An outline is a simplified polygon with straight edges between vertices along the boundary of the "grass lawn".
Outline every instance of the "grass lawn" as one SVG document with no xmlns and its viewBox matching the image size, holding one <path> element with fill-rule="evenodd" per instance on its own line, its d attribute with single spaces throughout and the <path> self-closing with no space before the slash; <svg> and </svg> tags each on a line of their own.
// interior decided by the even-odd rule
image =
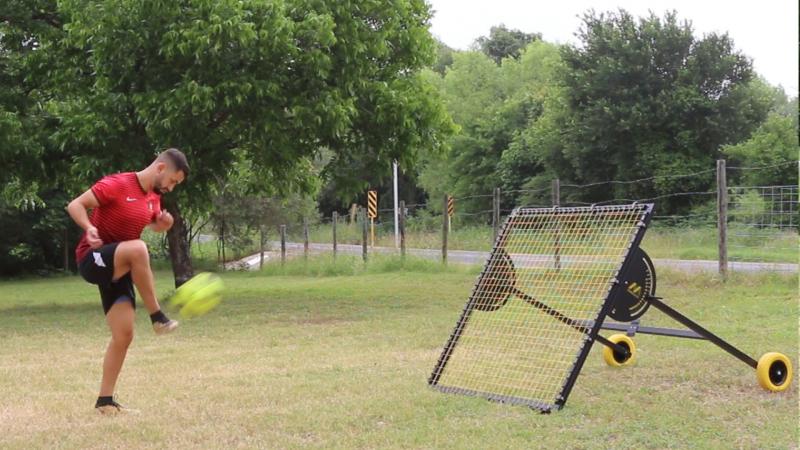
<svg viewBox="0 0 800 450">
<path fill-rule="evenodd" d="M 411 260 L 403 271 L 396 260 L 377 261 L 365 270 L 356 259 L 341 258 L 337 264 L 328 261 L 292 262 L 283 269 L 276 265 L 261 273 L 226 273 L 227 297 L 221 306 L 209 315 L 184 323 L 175 334 L 156 338 L 140 305 L 136 335 L 117 389 L 120 402 L 141 410 L 141 414 L 102 418 L 92 408 L 100 378 L 102 356 L 108 335 L 95 289 L 76 277 L 0 281 L 0 448 L 408 448 L 798 448 L 798 325 L 798 277 L 734 274 L 726 284 L 707 276 L 659 272 L 659 294 L 670 304 L 756 358 L 766 351 L 779 351 L 793 358 L 796 380 L 788 393 L 770 394 L 757 385 L 755 371 L 706 341 L 637 335 L 637 364 L 631 368 L 613 369 L 602 362 L 599 345 L 595 345 L 564 409 L 545 416 L 525 407 L 493 403 L 480 399 L 439 393 L 427 387 L 426 380 L 467 299 L 477 272 L 476 268 L 450 267 Z M 677 326 L 653 309 L 642 318 L 645 325 Z M 171 284 L 169 272 L 157 272 L 158 290 L 167 292 Z"/>
</svg>

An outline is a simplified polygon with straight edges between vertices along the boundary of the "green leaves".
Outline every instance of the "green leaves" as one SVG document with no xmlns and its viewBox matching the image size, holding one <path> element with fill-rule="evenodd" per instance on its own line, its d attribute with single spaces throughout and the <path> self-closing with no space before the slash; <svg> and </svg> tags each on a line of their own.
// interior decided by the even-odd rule
<svg viewBox="0 0 800 450">
<path fill-rule="evenodd" d="M 685 173 L 712 167 L 721 146 L 745 138 L 765 117 L 770 103 L 747 87 L 753 76 L 750 60 L 735 49 L 732 40 L 726 35 L 709 34 L 699 39 L 694 37 L 689 23 L 679 23 L 675 12 L 667 13 L 662 19 L 654 15 L 636 20 L 622 9 L 617 13 L 602 14 L 587 13 L 579 36 L 582 42 L 579 47 L 564 47 L 562 54 L 566 67 L 564 74 L 569 111 L 563 122 L 566 136 L 565 154 L 571 165 L 556 171 L 561 178 L 584 183 L 608 180 L 632 180 L 664 173 Z M 708 186 L 709 178 L 703 186 L 648 186 L 631 193 L 629 187 L 619 187 L 618 197 L 648 197 L 684 189 L 705 190 Z M 600 190 L 590 194 L 589 201 L 608 198 L 608 192 Z M 680 206 L 662 203 L 662 213 Z"/>
<path fill-rule="evenodd" d="M 420 179 L 432 198 L 439 198 L 446 193 L 459 197 L 487 194 L 498 186 L 508 190 L 519 189 L 529 179 L 543 169 L 537 159 L 538 148 L 530 145 L 538 140 L 528 138 L 526 130 L 534 128 L 549 105 L 560 95 L 556 78 L 561 62 L 557 46 L 536 40 L 514 57 L 503 59 L 500 67 L 483 53 L 472 51 L 453 54 L 453 62 L 440 82 L 440 88 L 449 112 L 460 129 L 460 133 L 449 141 L 450 152 L 443 161 L 434 155 L 428 156 Z M 466 209 L 479 210 L 487 208 L 488 198 L 482 196 L 476 200 L 467 200 Z M 506 196 L 510 203 L 517 199 Z"/>
<path fill-rule="evenodd" d="M 390 8 L 378 1 L 341 2 L 260 0 L 192 0 L 187 2 L 63 0 L 60 11 L 67 20 L 64 44 L 85 58 L 65 59 L 66 65 L 55 69 L 63 76 L 76 73 L 89 83 L 65 86 L 51 110 L 62 124 L 51 136 L 61 150 L 73 154 L 83 168 L 74 173 L 87 181 L 101 175 L 93 170 L 128 169 L 145 163 L 161 146 L 177 146 L 184 150 L 197 169 L 186 200 L 202 204 L 207 181 L 233 161 L 232 149 L 241 148 L 254 166 L 253 176 L 269 177 L 279 190 L 306 189 L 318 175 L 304 166 L 324 147 L 335 153 L 324 173 L 337 178 L 355 160 L 363 161 L 368 173 L 381 174 L 392 157 L 411 164 L 420 150 L 438 151 L 451 125 L 433 90 L 414 73 L 432 58 L 433 42 L 427 30 L 428 6 L 421 0 L 395 1 Z M 345 193 L 360 189 L 366 181 L 362 175 L 342 177 L 338 185 Z M 94 168 L 84 163 L 88 155 L 106 163 Z"/>
<path fill-rule="evenodd" d="M 798 168 L 797 163 L 799 149 L 797 124 L 792 118 L 772 113 L 762 125 L 753 133 L 749 139 L 735 145 L 726 146 L 722 149 L 723 153 L 731 159 L 734 164 L 749 167 L 766 167 L 760 170 L 741 171 L 740 184 L 755 186 L 798 184 Z"/>
</svg>

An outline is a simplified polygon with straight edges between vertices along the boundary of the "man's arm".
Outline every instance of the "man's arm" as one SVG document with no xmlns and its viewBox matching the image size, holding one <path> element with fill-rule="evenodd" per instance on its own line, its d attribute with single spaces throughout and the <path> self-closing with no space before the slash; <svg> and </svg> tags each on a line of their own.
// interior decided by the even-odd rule
<svg viewBox="0 0 800 450">
<path fill-rule="evenodd" d="M 174 220 L 171 214 L 167 211 L 163 210 L 156 219 L 156 220 L 149 225 L 150 229 L 156 232 L 164 232 L 170 229 L 173 224 Z"/>
<path fill-rule="evenodd" d="M 91 189 L 85 192 L 70 202 L 66 208 L 71 218 L 82 228 L 87 231 L 87 241 L 91 248 L 95 249 L 101 247 L 103 243 L 99 236 L 97 229 L 91 223 L 88 216 L 88 209 L 96 208 L 100 204 Z"/>
</svg>

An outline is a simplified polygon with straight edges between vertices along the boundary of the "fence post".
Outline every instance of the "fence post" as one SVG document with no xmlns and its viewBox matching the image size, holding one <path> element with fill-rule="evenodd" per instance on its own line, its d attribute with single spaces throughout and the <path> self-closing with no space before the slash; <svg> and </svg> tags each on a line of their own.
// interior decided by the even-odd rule
<svg viewBox="0 0 800 450">
<path fill-rule="evenodd" d="M 723 279 L 727 279 L 728 266 L 727 243 L 727 220 L 728 194 L 726 178 L 726 161 L 722 159 L 717 160 L 717 195 L 718 217 L 718 238 L 719 260 L 719 272 Z"/>
<path fill-rule="evenodd" d="M 449 230 L 450 226 L 449 203 L 449 195 L 445 194 L 443 204 L 443 216 L 442 239 L 442 260 L 443 264 L 447 264 L 448 235 Z"/>
<path fill-rule="evenodd" d="M 552 206 L 560 206 L 560 181 L 557 177 L 556 179 L 552 180 Z"/>
<path fill-rule="evenodd" d="M 222 271 L 225 271 L 226 266 L 225 239 L 226 241 L 225 232 L 225 223 L 223 218 L 220 235 L 220 239 L 219 241 L 221 245 L 222 268 Z"/>
<path fill-rule="evenodd" d="M 260 250 L 259 269 L 263 268 L 264 259 L 265 245 L 264 231 L 263 226 L 259 226 L 260 238 Z"/>
<path fill-rule="evenodd" d="M 304 259 L 306 260 L 308 259 L 309 249 L 309 237 L 308 224 L 308 220 L 304 218 L 303 221 L 304 244 Z"/>
<path fill-rule="evenodd" d="M 404 261 L 406 254 L 405 229 L 405 201 L 400 201 L 398 222 L 399 228 L 400 247 L 401 253 L 401 257 Z"/>
<path fill-rule="evenodd" d="M 336 234 L 337 228 L 338 214 L 335 210 L 332 213 L 332 239 L 333 257 L 335 260 L 337 251 L 337 232 Z"/>
<path fill-rule="evenodd" d="M 363 208 L 359 208 L 359 217 L 362 223 L 362 257 L 364 262 L 367 262 L 368 256 L 368 226 L 366 218 L 366 210 Z"/>
<path fill-rule="evenodd" d="M 286 256 L 286 225 L 280 225 L 280 229 L 281 251 L 281 265 L 285 264 Z"/>
<path fill-rule="evenodd" d="M 501 194 L 499 186 L 498 188 L 495 188 L 493 198 L 493 221 L 492 219 L 493 227 L 493 241 L 496 240 L 499 231 L 500 221 L 500 196 Z"/>
</svg>

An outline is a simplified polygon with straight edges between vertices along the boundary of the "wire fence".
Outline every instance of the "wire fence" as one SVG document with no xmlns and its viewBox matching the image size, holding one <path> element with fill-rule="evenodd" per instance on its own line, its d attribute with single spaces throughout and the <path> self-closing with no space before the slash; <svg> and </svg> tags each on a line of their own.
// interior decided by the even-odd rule
<svg viewBox="0 0 800 450">
<path fill-rule="evenodd" d="M 729 259 L 733 261 L 744 261 L 757 260 L 762 255 L 767 254 L 797 261 L 798 247 L 797 237 L 798 231 L 798 185 L 787 186 L 738 186 L 728 188 L 729 208 L 728 241 Z"/>
<path fill-rule="evenodd" d="M 365 196 L 365 205 L 353 205 L 349 210 L 286 225 L 285 242 L 303 243 L 303 251 L 335 250 L 332 246 L 360 246 L 366 260 L 368 252 L 407 249 L 439 250 L 444 261 L 449 250 L 489 251 L 502 221 L 517 207 L 600 206 L 638 202 L 655 203 L 655 214 L 642 246 L 653 258 L 683 260 L 701 260 L 717 262 L 722 275 L 727 273 L 729 262 L 784 263 L 778 270 L 797 270 L 799 213 L 797 184 L 766 186 L 727 185 L 728 172 L 737 180 L 744 179 L 738 174 L 798 165 L 797 161 L 762 167 L 726 167 L 724 161 L 720 161 L 717 168 L 690 173 L 665 175 L 633 180 L 615 180 L 582 184 L 562 184 L 554 179 L 550 187 L 502 191 L 498 188 L 491 192 L 412 203 L 400 202 L 399 223 L 395 223 L 395 208 L 379 208 L 373 204 L 374 216 L 368 217 Z M 655 182 L 677 186 L 676 191 L 657 195 L 629 195 L 636 192 L 651 192 Z M 614 187 L 625 186 L 625 195 L 614 195 Z"/>
</svg>

